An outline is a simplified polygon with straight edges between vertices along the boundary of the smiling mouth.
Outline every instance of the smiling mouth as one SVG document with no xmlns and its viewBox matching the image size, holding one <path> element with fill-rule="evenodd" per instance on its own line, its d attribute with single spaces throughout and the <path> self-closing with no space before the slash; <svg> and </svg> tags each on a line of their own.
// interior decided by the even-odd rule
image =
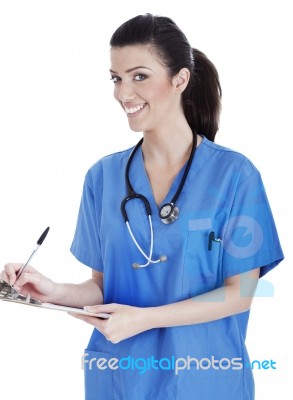
<svg viewBox="0 0 293 400">
<path fill-rule="evenodd" d="M 146 103 L 142 103 L 144 104 L 140 104 L 135 107 L 130 108 L 124 107 L 124 109 L 127 115 L 128 116 L 130 117 L 138 115 L 145 107 L 148 104 Z"/>
</svg>

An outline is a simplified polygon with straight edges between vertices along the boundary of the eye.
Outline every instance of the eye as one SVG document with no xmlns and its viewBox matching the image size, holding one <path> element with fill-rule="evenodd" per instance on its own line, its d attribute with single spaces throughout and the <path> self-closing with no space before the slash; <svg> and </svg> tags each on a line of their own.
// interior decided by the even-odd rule
<svg viewBox="0 0 293 400">
<path fill-rule="evenodd" d="M 121 78 L 117 76 L 111 76 L 110 80 L 111 80 L 115 83 L 116 83 L 121 80 Z"/>
<path fill-rule="evenodd" d="M 138 74 L 134 76 L 134 80 L 137 81 L 143 81 L 148 78 L 147 77 L 147 76 L 143 74 Z"/>
</svg>

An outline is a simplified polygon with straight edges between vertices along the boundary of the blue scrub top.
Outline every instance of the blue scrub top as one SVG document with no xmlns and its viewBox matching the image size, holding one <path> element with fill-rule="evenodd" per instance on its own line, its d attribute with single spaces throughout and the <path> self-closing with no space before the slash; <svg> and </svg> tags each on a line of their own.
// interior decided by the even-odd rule
<svg viewBox="0 0 293 400">
<path fill-rule="evenodd" d="M 141 147 L 135 155 L 130 170 L 130 180 L 136 192 L 145 195 L 150 202 L 154 232 L 154 245 L 153 260 L 165 254 L 168 261 L 137 270 L 132 269 L 133 262 L 144 264 L 145 260 L 132 241 L 120 211 L 121 202 L 127 194 L 124 173 L 131 149 L 104 157 L 91 167 L 86 175 L 76 230 L 71 251 L 80 262 L 104 274 L 104 303 L 118 303 L 141 307 L 158 306 L 181 301 L 223 286 L 225 278 L 260 267 L 260 276 L 264 275 L 273 268 L 284 258 L 260 174 L 253 164 L 242 154 L 216 144 L 204 138 L 198 147 L 184 187 L 176 204 L 180 211 L 179 220 L 167 226 L 161 222 L 145 168 Z M 85 377 L 86 399 L 153 400 L 215 400 L 254 400 L 254 384 L 245 342 L 249 312 L 245 312 L 212 322 L 176 327 L 151 329 L 114 345 L 95 329 L 85 353 Z M 129 219 L 136 240 L 148 255 L 150 244 L 150 233 L 148 220 L 142 201 L 133 200 L 126 205 Z M 162 204 L 170 201 L 177 189 L 184 171 L 185 165 L 175 179 Z M 212 249 L 208 250 L 209 236 L 212 231 L 220 241 L 212 241 Z"/>
</svg>

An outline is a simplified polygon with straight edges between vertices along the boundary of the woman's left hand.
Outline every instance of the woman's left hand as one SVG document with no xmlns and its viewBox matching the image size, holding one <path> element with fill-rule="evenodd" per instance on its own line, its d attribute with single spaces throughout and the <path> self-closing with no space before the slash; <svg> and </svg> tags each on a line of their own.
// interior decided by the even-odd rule
<svg viewBox="0 0 293 400">
<path fill-rule="evenodd" d="M 107 319 L 101 319 L 96 317 L 83 315 L 84 314 L 68 313 L 71 315 L 92 325 L 102 333 L 106 338 L 108 340 L 115 344 L 130 337 L 152 328 L 151 324 L 151 320 L 148 312 L 149 308 L 143 308 L 113 303 L 112 303 L 108 304 L 89 306 L 85 307 L 85 310 L 94 313 L 109 313 L 112 315 Z"/>
</svg>

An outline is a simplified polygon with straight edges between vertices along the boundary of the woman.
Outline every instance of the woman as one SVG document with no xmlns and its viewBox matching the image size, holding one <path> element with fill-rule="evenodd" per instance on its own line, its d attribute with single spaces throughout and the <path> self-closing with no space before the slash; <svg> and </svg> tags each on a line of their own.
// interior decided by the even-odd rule
<svg viewBox="0 0 293 400">
<path fill-rule="evenodd" d="M 111 78 L 114 84 L 114 96 L 127 116 L 131 130 L 143 133 L 143 140 L 134 148 L 104 157 L 91 167 L 86 176 L 76 231 L 71 250 L 78 260 L 92 269 L 92 278 L 81 284 L 56 284 L 31 267 L 16 283 L 19 290 L 44 301 L 77 307 L 89 306 L 87 310 L 97 313 L 111 313 L 110 318 L 104 320 L 90 316 L 74 315 L 95 327 L 84 357 L 86 399 L 106 399 L 145 400 L 154 399 L 249 400 L 254 398 L 254 385 L 245 344 L 245 339 L 250 307 L 258 279 L 278 264 L 283 258 L 275 226 L 259 172 L 247 158 L 238 153 L 213 143 L 219 123 L 221 89 L 216 69 L 203 53 L 191 48 L 185 36 L 171 19 L 147 14 L 131 19 L 118 28 L 111 38 Z M 19 264 L 7 264 L 1 277 L 14 283 Z"/>
</svg>

